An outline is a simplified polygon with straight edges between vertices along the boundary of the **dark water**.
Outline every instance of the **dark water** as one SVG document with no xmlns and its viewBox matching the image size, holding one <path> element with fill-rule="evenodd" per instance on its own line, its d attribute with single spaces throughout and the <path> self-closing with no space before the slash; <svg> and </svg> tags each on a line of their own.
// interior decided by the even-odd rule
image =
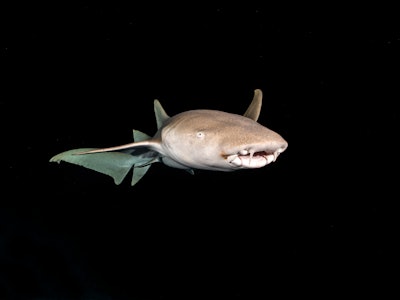
<svg viewBox="0 0 400 300">
<path fill-rule="evenodd" d="M 400 30 L 390 12 L 349 13 L 314 14 L 304 7 L 290 11 L 261 6 L 256 7 L 210 6 L 179 8 L 153 6 L 147 9 L 125 4 L 81 4 L 10 7 L 3 9 L 0 56 L 2 73 L 0 105 L 2 142 L 0 221 L 0 299 L 266 299 L 278 294 L 282 297 L 306 296 L 319 298 L 383 294 L 395 286 L 391 273 L 395 249 L 397 217 L 395 213 L 398 162 L 396 141 L 399 125 L 398 95 Z M 152 136 L 156 129 L 152 100 L 159 99 L 170 116 L 188 109 L 208 108 L 243 114 L 256 88 L 263 89 L 264 100 L 259 122 L 281 134 L 290 145 L 274 164 L 261 169 L 228 173 L 198 171 L 193 175 L 156 163 L 135 187 L 129 187 L 129 179 L 116 187 L 109 177 L 75 166 L 47 162 L 54 154 L 73 148 L 111 146 L 130 142 L 133 127 Z"/>
</svg>

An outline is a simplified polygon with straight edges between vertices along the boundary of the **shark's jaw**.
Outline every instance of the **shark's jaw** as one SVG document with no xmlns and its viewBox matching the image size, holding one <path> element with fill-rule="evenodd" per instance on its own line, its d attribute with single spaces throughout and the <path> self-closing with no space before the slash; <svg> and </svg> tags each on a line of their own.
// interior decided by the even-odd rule
<svg viewBox="0 0 400 300">
<path fill-rule="evenodd" d="M 280 153 L 284 152 L 287 148 L 287 144 L 280 147 L 273 151 L 267 150 L 256 151 L 252 149 L 248 150 L 244 149 L 235 154 L 228 155 L 224 155 L 224 157 L 229 164 L 234 168 L 241 168 L 246 169 L 261 168 L 273 162 L 275 162 Z"/>
</svg>

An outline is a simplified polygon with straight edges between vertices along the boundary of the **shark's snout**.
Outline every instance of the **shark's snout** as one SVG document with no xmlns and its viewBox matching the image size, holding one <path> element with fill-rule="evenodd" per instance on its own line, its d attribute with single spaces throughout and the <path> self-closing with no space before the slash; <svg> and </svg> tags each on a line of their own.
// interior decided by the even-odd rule
<svg viewBox="0 0 400 300">
<path fill-rule="evenodd" d="M 239 168 L 260 168 L 265 166 L 273 162 L 275 162 L 280 153 L 284 152 L 289 144 L 283 140 L 282 141 L 271 146 L 263 147 L 258 146 L 256 147 L 251 147 L 248 149 L 242 149 L 237 153 L 226 156 L 227 161 L 232 165 Z"/>
</svg>

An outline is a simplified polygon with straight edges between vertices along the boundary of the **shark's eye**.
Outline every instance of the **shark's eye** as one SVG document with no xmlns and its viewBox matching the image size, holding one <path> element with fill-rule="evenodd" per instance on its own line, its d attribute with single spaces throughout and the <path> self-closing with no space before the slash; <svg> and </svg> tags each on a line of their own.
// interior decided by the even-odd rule
<svg viewBox="0 0 400 300">
<path fill-rule="evenodd" d="M 204 132 L 200 131 L 199 130 L 196 134 L 197 137 L 200 138 L 204 138 L 205 136 Z"/>
</svg>

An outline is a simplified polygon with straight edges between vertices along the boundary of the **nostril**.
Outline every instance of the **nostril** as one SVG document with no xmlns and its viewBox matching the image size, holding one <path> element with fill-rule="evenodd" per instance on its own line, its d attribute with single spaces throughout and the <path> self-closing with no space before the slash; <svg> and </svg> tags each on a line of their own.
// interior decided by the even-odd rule
<svg viewBox="0 0 400 300">
<path fill-rule="evenodd" d="M 239 153 L 241 154 L 239 155 L 247 155 L 248 153 L 248 151 L 244 149 L 242 151 L 241 149 Z"/>
<path fill-rule="evenodd" d="M 281 153 L 284 152 L 287 148 L 288 147 L 288 143 L 286 142 L 277 150 Z"/>
</svg>

